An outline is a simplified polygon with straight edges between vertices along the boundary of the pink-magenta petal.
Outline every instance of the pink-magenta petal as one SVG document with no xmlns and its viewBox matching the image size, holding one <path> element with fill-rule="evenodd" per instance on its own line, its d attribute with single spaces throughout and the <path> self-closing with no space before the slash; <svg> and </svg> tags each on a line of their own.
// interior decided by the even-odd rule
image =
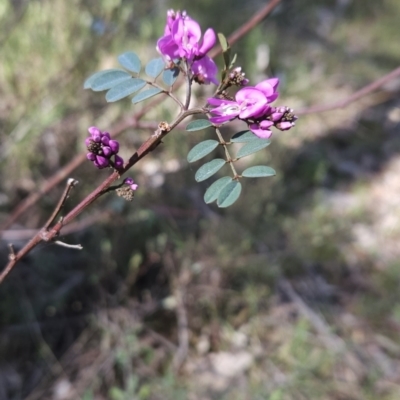
<svg viewBox="0 0 400 400">
<path fill-rule="evenodd" d="M 216 41 L 216 37 L 215 33 L 213 29 L 209 28 L 204 34 L 202 43 L 199 49 L 198 50 L 198 54 L 196 55 L 200 56 L 204 55 L 214 46 Z"/>
<path fill-rule="evenodd" d="M 259 128 L 258 125 L 259 124 L 251 124 L 250 126 L 249 124 L 249 129 L 257 136 L 260 138 L 265 139 L 267 139 L 271 137 L 272 135 L 272 131 L 270 130 L 264 130 Z"/>
</svg>

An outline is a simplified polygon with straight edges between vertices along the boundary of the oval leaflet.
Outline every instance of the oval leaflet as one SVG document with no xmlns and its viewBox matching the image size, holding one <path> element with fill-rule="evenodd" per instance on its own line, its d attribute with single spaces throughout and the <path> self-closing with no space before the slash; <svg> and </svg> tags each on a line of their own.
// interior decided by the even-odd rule
<svg viewBox="0 0 400 400">
<path fill-rule="evenodd" d="M 208 189 L 207 189 L 204 195 L 204 200 L 206 204 L 208 204 L 213 202 L 218 199 L 219 194 L 224 187 L 230 182 L 232 181 L 232 178 L 228 176 L 217 179 Z"/>
<path fill-rule="evenodd" d="M 227 160 L 221 159 L 215 159 L 201 166 L 197 171 L 195 175 L 195 180 L 198 182 L 204 181 L 213 175 L 217 172 L 225 165 L 226 161 Z"/>
<path fill-rule="evenodd" d="M 188 162 L 194 162 L 204 157 L 213 151 L 219 144 L 219 142 L 215 140 L 206 140 L 204 141 L 199 143 L 190 150 L 187 157 Z"/>
<path fill-rule="evenodd" d="M 224 208 L 228 207 L 237 201 L 241 193 L 242 187 L 241 183 L 237 181 L 233 181 L 229 183 L 221 190 L 217 200 L 217 204 L 220 208 Z"/>
<path fill-rule="evenodd" d="M 242 172 L 242 176 L 245 177 L 251 178 L 262 177 L 267 177 L 276 175 L 276 171 L 272 168 L 267 166 L 254 166 L 248 168 Z"/>
</svg>

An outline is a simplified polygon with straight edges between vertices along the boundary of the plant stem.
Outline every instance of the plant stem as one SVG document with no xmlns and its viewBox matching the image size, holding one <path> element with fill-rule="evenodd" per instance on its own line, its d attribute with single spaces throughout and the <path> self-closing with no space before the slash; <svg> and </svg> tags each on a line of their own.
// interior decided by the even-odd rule
<svg viewBox="0 0 400 400">
<path fill-rule="evenodd" d="M 233 179 L 236 180 L 237 180 L 239 176 L 233 164 L 234 160 L 231 156 L 228 149 L 227 144 L 224 139 L 219 129 L 220 128 L 215 127 L 215 130 L 220 142 L 220 143 L 224 148 L 227 161 L 229 163 L 234 176 Z"/>
</svg>

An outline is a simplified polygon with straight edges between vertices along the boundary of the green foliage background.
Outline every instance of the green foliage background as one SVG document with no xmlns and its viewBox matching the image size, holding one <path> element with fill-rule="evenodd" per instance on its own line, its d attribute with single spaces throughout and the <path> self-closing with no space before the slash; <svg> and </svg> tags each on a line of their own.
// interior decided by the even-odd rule
<svg viewBox="0 0 400 400">
<path fill-rule="evenodd" d="M 212 138 L 209 133 L 175 133 L 131 173 L 141 185 L 133 204 L 109 195 L 92 207 L 63 241 L 84 245 L 82 253 L 50 245 L 34 250 L 0 287 L 0 399 L 52 399 L 64 380 L 72 386 L 70 399 L 216 399 L 398 399 L 400 395 L 399 193 L 400 187 L 398 82 L 394 81 L 378 93 L 340 110 L 302 117 L 291 132 L 276 133 L 270 146 L 251 160 L 271 165 L 277 172 L 277 177 L 246 181 L 241 200 L 227 211 L 203 204 L 202 196 L 210 182 L 195 183 L 194 176 L 197 166 L 185 163 L 187 153 L 199 140 Z M 105 129 L 136 110 L 128 100 L 106 105 L 103 94 L 82 90 L 83 81 L 95 71 L 116 66 L 116 55 L 131 49 L 145 61 L 156 55 L 155 42 L 162 33 L 167 8 L 185 9 L 206 28 L 210 26 L 228 35 L 266 2 L 210 1 L 40 0 L 0 0 L 0 216 L 3 220 L 18 203 L 84 148 L 83 139 L 90 124 Z M 400 9 L 398 0 L 369 1 L 283 1 L 273 14 L 232 48 L 252 82 L 277 75 L 281 80 L 279 103 L 298 109 L 341 99 L 400 65 L 398 20 Z M 178 341 L 176 310 L 181 290 L 188 319 L 189 351 L 185 368 L 178 373 L 172 367 Z M 63 190 L 61 184 L 24 215 L 13 228 L 35 229 L 43 223 Z M 68 201 L 67 210 L 87 194 L 108 174 L 87 163 L 79 167 L 72 176 L 81 182 Z M 219 375 L 216 354 L 250 357 L 251 363 L 233 376 Z M 128 129 L 121 137 L 124 155 L 132 153 L 151 132 Z M 175 111 L 168 102 L 149 113 L 147 120 L 170 120 Z M 2 240 L 2 266 L 7 260 L 7 239 Z M 207 95 L 207 88 L 199 88 L 196 94 L 200 100 Z M 12 242 L 19 248 L 25 240 L 16 238 Z M 298 296 L 292 297 L 287 281 Z"/>
</svg>

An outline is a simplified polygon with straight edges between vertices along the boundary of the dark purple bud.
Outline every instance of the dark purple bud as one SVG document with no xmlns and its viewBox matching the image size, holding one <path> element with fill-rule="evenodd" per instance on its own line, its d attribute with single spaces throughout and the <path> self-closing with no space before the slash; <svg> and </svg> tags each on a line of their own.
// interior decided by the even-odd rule
<svg viewBox="0 0 400 400">
<path fill-rule="evenodd" d="M 95 165 L 99 167 L 97 168 L 104 168 L 108 166 L 109 164 L 109 160 L 107 158 L 100 156 L 96 156 Z"/>
<path fill-rule="evenodd" d="M 96 157 L 95 154 L 94 154 L 90 152 L 88 154 L 87 152 L 87 156 L 86 154 L 88 160 L 93 161 L 97 158 Z"/>
<path fill-rule="evenodd" d="M 90 146 L 90 145 L 93 140 L 91 137 L 89 137 L 85 139 L 85 143 L 86 147 Z"/>
<path fill-rule="evenodd" d="M 276 122 L 281 120 L 283 116 L 283 113 L 279 112 L 275 112 L 271 114 L 269 118 L 271 119 L 269 120 Z"/>
<path fill-rule="evenodd" d="M 261 129 L 265 130 L 270 128 L 273 124 L 273 122 L 272 121 L 264 120 L 262 121 L 261 121 L 259 125 Z"/>
<path fill-rule="evenodd" d="M 109 140 L 108 146 L 110 147 L 114 154 L 117 154 L 119 150 L 119 142 L 115 140 Z"/>
<path fill-rule="evenodd" d="M 295 124 L 293 123 L 295 122 L 286 121 L 282 121 L 284 122 L 280 122 L 275 125 L 278 129 L 283 131 L 291 129 Z"/>
<path fill-rule="evenodd" d="M 108 132 L 103 132 L 103 136 L 104 136 L 110 139 L 110 133 Z"/>
<path fill-rule="evenodd" d="M 101 141 L 101 133 L 97 134 L 92 134 L 92 140 L 98 143 L 102 142 Z"/>
<path fill-rule="evenodd" d="M 109 158 L 113 153 L 112 149 L 111 148 L 107 146 L 103 146 L 102 149 L 102 150 L 104 157 Z"/>
<path fill-rule="evenodd" d="M 97 127 L 93 126 L 88 128 L 88 132 L 93 136 L 94 135 L 98 136 L 102 133 L 101 132 Z"/>
<path fill-rule="evenodd" d="M 120 156 L 116 155 L 115 154 L 114 163 L 115 167 L 118 169 L 122 168 L 124 163 L 123 159 Z"/>
<path fill-rule="evenodd" d="M 102 144 L 104 144 L 104 145 L 108 146 L 110 139 L 106 136 L 103 135 L 103 136 L 101 140 Z"/>
<path fill-rule="evenodd" d="M 134 182 L 133 178 L 129 177 L 128 177 L 124 179 L 123 183 L 129 185 L 134 184 Z"/>
</svg>

